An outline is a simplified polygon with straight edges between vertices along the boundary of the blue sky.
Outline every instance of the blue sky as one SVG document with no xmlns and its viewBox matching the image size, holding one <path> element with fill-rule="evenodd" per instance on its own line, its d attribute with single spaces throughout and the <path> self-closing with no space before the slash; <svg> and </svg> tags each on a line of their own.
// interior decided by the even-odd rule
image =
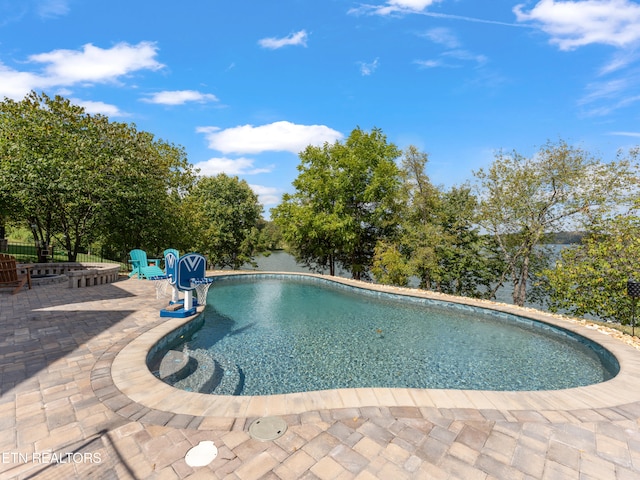
<svg viewBox="0 0 640 480">
<path fill-rule="evenodd" d="M 347 0 L 214 1 L 114 0 L 99 2 L 84 0 L 0 0 L 0 96 L 19 100 L 30 90 L 66 96 L 92 113 L 103 113 L 113 120 L 131 123 L 169 142 L 185 146 L 190 162 L 207 174 L 223 172 L 245 179 L 259 195 L 267 213 L 292 186 L 300 151 L 307 145 L 345 139 L 353 128 L 380 128 L 401 149 L 413 144 L 429 155 L 428 173 L 434 183 L 448 187 L 473 179 L 472 171 L 489 165 L 500 148 L 531 156 L 548 140 L 562 139 L 609 161 L 618 152 L 640 144 L 640 3 L 629 0 L 524 1 L 492 0 L 370 0 L 370 4 Z"/>
</svg>

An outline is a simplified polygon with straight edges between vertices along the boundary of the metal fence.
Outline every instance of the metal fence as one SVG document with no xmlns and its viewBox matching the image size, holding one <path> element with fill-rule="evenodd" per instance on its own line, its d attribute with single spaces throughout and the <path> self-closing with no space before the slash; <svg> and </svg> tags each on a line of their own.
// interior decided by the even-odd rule
<svg viewBox="0 0 640 480">
<path fill-rule="evenodd" d="M 68 261 L 68 256 L 66 250 L 54 245 L 50 246 L 42 247 L 33 243 L 25 243 L 9 241 L 6 239 L 0 239 L 0 253 L 6 253 L 15 257 L 18 262 L 64 262 Z M 94 248 L 90 247 L 83 251 L 77 254 L 76 262 L 109 263 L 121 263 L 121 270 L 126 270 L 130 267 L 121 261 L 104 258 L 101 248 L 98 247 Z"/>
</svg>

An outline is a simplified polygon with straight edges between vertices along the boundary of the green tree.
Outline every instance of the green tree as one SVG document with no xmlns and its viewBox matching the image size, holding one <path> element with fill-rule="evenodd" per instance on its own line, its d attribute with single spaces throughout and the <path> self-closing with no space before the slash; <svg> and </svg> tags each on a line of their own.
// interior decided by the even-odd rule
<svg viewBox="0 0 640 480">
<path fill-rule="evenodd" d="M 374 260 L 372 268 L 372 273 L 377 282 L 388 285 L 407 286 L 412 272 L 411 267 L 405 256 L 401 251 L 397 243 L 392 243 L 385 241 L 379 241 L 374 250 Z"/>
<path fill-rule="evenodd" d="M 419 151 L 415 146 L 409 146 L 404 153 L 400 175 L 403 182 L 403 196 L 405 205 L 399 226 L 401 232 L 395 243 L 380 242 L 376 248 L 373 273 L 378 282 L 406 285 L 409 276 L 417 276 L 420 288 L 429 289 L 452 294 L 479 297 L 492 297 L 495 293 L 494 284 L 500 273 L 499 266 L 490 238 L 479 234 L 476 221 L 477 201 L 468 186 L 453 187 L 448 192 L 434 186 L 426 173 L 428 155 Z"/>
<path fill-rule="evenodd" d="M 136 130 L 131 124 L 110 123 L 103 145 L 103 152 L 108 158 L 102 164 L 102 178 L 108 183 L 107 194 L 101 200 L 104 215 L 100 217 L 100 232 L 105 244 L 117 252 L 127 252 L 134 248 L 141 248 L 157 255 L 169 246 L 184 251 L 191 249 L 189 233 L 188 215 L 184 213 L 183 199 L 195 182 L 195 174 L 192 167 L 188 162 L 183 148 L 154 138 L 152 134 Z"/>
<path fill-rule="evenodd" d="M 410 146 L 404 151 L 401 164 L 400 177 L 402 181 L 402 195 L 404 207 L 400 219 L 400 227 L 401 235 L 397 238 L 400 244 L 399 249 L 404 255 L 409 271 L 418 278 L 420 288 L 431 289 L 439 280 L 438 256 L 437 249 L 449 241 L 437 220 L 441 205 L 441 191 L 433 185 L 426 172 L 426 166 L 428 162 L 428 154 L 419 151 L 415 146 Z M 386 256 L 386 261 L 392 260 L 395 256 Z M 384 257 L 377 257 L 378 262 Z M 392 266 L 387 264 L 388 270 Z"/>
<path fill-rule="evenodd" d="M 608 321 L 619 321 L 627 324 L 631 317 L 631 302 L 626 292 L 626 282 L 631 279 L 640 280 L 640 267 L 637 262 L 640 257 L 640 218 L 636 210 L 626 214 L 600 220 L 589 235 L 585 237 L 580 245 L 566 248 L 562 251 L 560 259 L 556 261 L 554 266 L 541 272 L 538 286 L 543 291 L 549 310 L 555 312 L 561 311 L 577 316 L 594 315 Z"/>
<path fill-rule="evenodd" d="M 478 181 L 481 225 L 492 235 L 499 246 L 505 264 L 504 277 L 510 275 L 514 286 L 513 301 L 516 305 L 523 305 L 526 299 L 527 285 L 531 275 L 537 247 L 547 234 L 554 233 L 578 225 L 589 218 L 593 212 L 616 206 L 636 180 L 627 161 L 603 162 L 580 149 L 572 147 L 561 141 L 555 144 L 548 142 L 534 157 L 526 158 L 515 152 L 508 154 L 499 152 L 488 170 L 481 169 L 474 174 Z"/>
<path fill-rule="evenodd" d="M 309 146 L 300 154 L 299 176 L 292 182 L 297 192 L 284 195 L 282 203 L 272 211 L 273 220 L 281 227 L 283 237 L 298 260 L 313 268 L 322 269 L 327 267 L 333 276 L 337 265 L 351 272 L 353 278 L 359 279 L 367 276 L 372 263 L 376 241 L 395 236 L 397 229 L 397 215 L 401 206 L 400 197 L 400 184 L 395 160 L 400 153 L 396 146 L 389 143 L 379 128 L 367 133 L 356 127 L 344 143 L 325 144 L 321 147 Z"/>
<path fill-rule="evenodd" d="M 197 250 L 208 257 L 210 263 L 221 268 L 228 267 L 238 269 L 244 264 L 252 261 L 258 250 L 258 225 L 261 219 L 262 208 L 257 197 L 245 180 L 220 174 L 214 177 L 201 177 L 186 200 L 188 206 L 187 210 L 192 219 L 191 237 Z"/>
<path fill-rule="evenodd" d="M 279 250 L 283 248 L 283 244 L 282 233 L 279 227 L 272 221 L 268 221 L 261 218 L 257 226 L 259 234 L 258 246 L 260 251 L 267 252 L 274 250 Z"/>
<path fill-rule="evenodd" d="M 101 238 L 128 247 L 149 245 L 141 240 L 144 233 L 152 231 L 163 236 L 162 224 L 155 221 L 167 217 L 166 199 L 177 178 L 191 178 L 190 168 L 181 150 L 154 140 L 151 134 L 136 131 L 135 126 L 110 122 L 107 117 L 87 114 L 84 109 L 59 96 L 52 98 L 32 92 L 20 102 L 6 99 L 0 104 L 0 193 L 10 200 L 10 217 L 24 220 L 31 228 L 36 242 L 47 245 L 55 238 L 66 249 L 69 260 L 74 261 L 81 247 Z M 137 209 L 142 203 L 147 207 Z"/>
<path fill-rule="evenodd" d="M 480 234 L 477 224 L 477 198 L 472 194 L 470 186 L 454 187 L 442 194 L 437 221 L 446 241 L 436 247 L 438 263 L 437 290 L 446 293 L 475 297 L 494 298 L 498 285 L 498 281 L 504 268 L 495 242 L 492 237 Z"/>
<path fill-rule="evenodd" d="M 86 238 L 93 225 L 96 211 L 99 207 L 93 181 L 99 166 L 87 138 L 94 125 L 82 109 L 59 97 L 52 99 L 45 95 L 39 96 L 32 92 L 21 103 L 6 99 L 0 106 L 0 148 L 1 168 L 5 186 L 3 190 L 12 190 L 20 207 L 12 212 L 22 215 L 31 227 L 36 242 L 47 246 L 56 233 L 62 234 L 67 246 L 71 244 L 68 253 L 70 260 L 74 260 L 82 239 Z"/>
</svg>

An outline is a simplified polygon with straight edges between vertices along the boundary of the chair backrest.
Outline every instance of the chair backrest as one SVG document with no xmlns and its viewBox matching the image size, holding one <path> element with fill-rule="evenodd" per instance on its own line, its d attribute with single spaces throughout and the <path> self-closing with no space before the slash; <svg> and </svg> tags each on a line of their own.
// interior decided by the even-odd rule
<svg viewBox="0 0 640 480">
<path fill-rule="evenodd" d="M 146 266 L 147 264 L 147 255 L 145 251 L 138 249 L 133 249 L 135 250 L 131 250 L 129 254 L 132 260 L 139 261 L 141 266 Z"/>
<path fill-rule="evenodd" d="M 170 249 L 172 248 L 164 250 L 163 254 L 164 262 L 165 262 L 164 269 L 165 274 L 169 277 L 170 284 L 175 284 L 177 275 L 177 265 L 179 258 L 179 251 L 176 249 Z"/>
<path fill-rule="evenodd" d="M 17 270 L 16 259 L 9 255 L 4 254 L 0 254 L 0 283 L 13 283 L 18 281 L 18 275 Z"/>
<path fill-rule="evenodd" d="M 163 257 L 166 257 L 168 253 L 172 253 L 177 257 L 175 258 L 179 258 L 179 251 L 176 249 L 170 248 L 163 251 Z"/>
</svg>

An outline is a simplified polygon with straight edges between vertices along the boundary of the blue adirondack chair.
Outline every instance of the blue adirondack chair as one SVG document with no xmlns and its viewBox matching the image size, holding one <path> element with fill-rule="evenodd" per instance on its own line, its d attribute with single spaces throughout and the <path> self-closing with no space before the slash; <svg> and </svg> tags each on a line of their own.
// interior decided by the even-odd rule
<svg viewBox="0 0 640 480">
<path fill-rule="evenodd" d="M 137 274 L 139 278 L 147 278 L 154 276 L 160 276 L 165 274 L 159 266 L 159 259 L 148 259 L 145 251 L 138 249 L 133 249 L 129 254 L 131 259 L 130 262 L 132 265 L 132 272 L 130 272 L 129 277 Z"/>
</svg>

